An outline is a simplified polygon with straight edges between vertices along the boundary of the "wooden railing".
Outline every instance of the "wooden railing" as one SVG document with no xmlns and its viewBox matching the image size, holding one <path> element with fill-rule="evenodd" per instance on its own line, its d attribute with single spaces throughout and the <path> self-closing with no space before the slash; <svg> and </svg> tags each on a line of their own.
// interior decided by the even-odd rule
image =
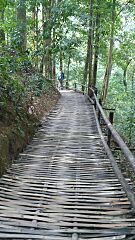
<svg viewBox="0 0 135 240">
<path fill-rule="evenodd" d="M 112 124 L 113 122 L 113 112 L 110 112 L 109 117 L 109 119 L 107 118 L 101 105 L 98 100 L 96 95 L 92 89 L 91 89 L 93 92 L 93 96 L 95 109 L 97 109 L 98 114 L 99 124 L 100 122 L 100 118 L 99 116 L 102 116 L 103 121 L 104 119 L 104 123 L 105 123 L 108 130 L 108 133 L 109 137 L 107 142 L 110 147 L 110 140 L 111 136 L 112 136 L 114 140 L 120 148 L 121 150 L 124 154 L 129 162 L 129 163 L 134 171 L 135 173 L 135 159 L 133 155 L 123 140 L 115 129 Z"/>
<path fill-rule="evenodd" d="M 113 126 L 113 122 L 114 114 L 115 109 L 111 109 L 103 108 L 102 105 L 101 100 L 97 98 L 97 88 L 96 91 L 91 88 L 90 89 L 92 94 L 90 95 L 92 96 L 88 96 L 89 99 L 94 106 L 97 113 L 99 123 L 100 125 L 100 123 L 105 125 L 108 130 L 108 134 L 107 143 L 109 147 L 111 144 L 111 138 L 112 136 L 114 140 L 117 144 L 128 160 L 131 166 L 135 173 L 135 159 L 133 155 L 123 140 Z M 88 89 L 85 85 L 80 85 L 82 84 L 75 83 L 75 85 L 74 90 L 77 91 L 84 93 L 82 94 L 88 94 L 86 93 Z M 103 109 L 110 111 L 109 113 L 109 117 L 108 119 Z M 102 118 L 102 122 L 101 120 Z M 104 123 L 103 122 L 104 120 Z"/>
<path fill-rule="evenodd" d="M 78 91 L 87 96 L 89 100 L 93 105 L 99 133 L 100 133 L 102 141 L 103 141 L 105 149 L 114 169 L 115 173 L 117 176 L 122 185 L 133 208 L 135 209 L 135 195 L 133 190 L 127 182 L 124 177 L 120 168 L 117 163 L 111 150 L 111 142 L 113 139 L 113 148 L 115 143 L 119 149 L 124 155 L 124 156 L 128 162 L 133 172 L 135 173 L 135 158 L 124 141 L 123 140 L 113 126 L 113 120 L 114 110 L 116 109 L 105 109 L 110 111 L 108 119 L 102 107 L 102 105 L 101 100 L 98 100 L 97 95 L 97 89 L 90 88 L 89 91 L 87 87 L 83 85 L 75 83 L 74 88 L 75 91 Z M 101 125 L 105 128 L 106 135 L 103 133 Z M 90 92 L 90 95 L 90 96 L 86 93 Z"/>
<path fill-rule="evenodd" d="M 75 82 L 73 87 L 75 91 L 79 91 L 83 93 L 84 95 L 87 91 L 87 86 L 82 84 L 78 83 Z"/>
</svg>

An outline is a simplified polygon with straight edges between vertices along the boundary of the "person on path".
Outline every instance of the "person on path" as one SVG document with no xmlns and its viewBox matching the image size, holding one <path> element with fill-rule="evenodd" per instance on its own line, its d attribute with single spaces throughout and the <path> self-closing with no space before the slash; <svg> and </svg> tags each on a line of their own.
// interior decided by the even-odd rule
<svg viewBox="0 0 135 240">
<path fill-rule="evenodd" d="M 63 71 L 62 70 L 61 68 L 60 71 L 60 72 L 58 76 L 58 79 L 60 83 L 60 88 L 63 89 L 64 75 Z"/>
</svg>

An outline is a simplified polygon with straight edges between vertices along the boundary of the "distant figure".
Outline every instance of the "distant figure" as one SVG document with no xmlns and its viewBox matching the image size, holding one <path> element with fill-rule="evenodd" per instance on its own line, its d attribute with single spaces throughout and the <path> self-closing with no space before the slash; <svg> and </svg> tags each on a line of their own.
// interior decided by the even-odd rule
<svg viewBox="0 0 135 240">
<path fill-rule="evenodd" d="M 64 74 L 61 68 L 59 75 L 58 74 L 58 79 L 60 83 L 60 88 L 63 89 L 63 84 L 64 78 Z"/>
</svg>

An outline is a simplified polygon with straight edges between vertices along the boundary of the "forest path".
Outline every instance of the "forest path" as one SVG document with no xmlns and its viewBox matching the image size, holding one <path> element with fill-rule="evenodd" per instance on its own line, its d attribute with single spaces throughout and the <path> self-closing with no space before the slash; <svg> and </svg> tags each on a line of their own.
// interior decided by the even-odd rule
<svg viewBox="0 0 135 240">
<path fill-rule="evenodd" d="M 93 108 L 84 95 L 70 91 L 62 91 L 62 95 L 55 108 L 43 123 L 30 145 L 28 145 L 26 149 L 7 172 L 0 180 L 0 239 L 30 239 L 61 240 L 74 240 L 103 239 L 107 240 L 118 239 L 134 239 L 135 233 L 135 220 L 131 206 L 113 170 L 105 151 L 97 129 Z"/>
</svg>

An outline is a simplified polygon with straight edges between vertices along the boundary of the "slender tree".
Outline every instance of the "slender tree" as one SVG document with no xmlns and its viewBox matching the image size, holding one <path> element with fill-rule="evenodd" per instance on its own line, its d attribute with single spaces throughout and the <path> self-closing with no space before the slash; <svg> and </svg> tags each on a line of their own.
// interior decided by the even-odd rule
<svg viewBox="0 0 135 240">
<path fill-rule="evenodd" d="M 90 46 L 89 40 L 90 42 L 90 38 L 88 36 L 87 49 L 87 55 L 85 59 L 85 65 L 83 77 L 83 83 L 85 86 L 86 82 L 87 84 L 88 72 L 89 61 L 90 49 L 89 45 Z"/>
<path fill-rule="evenodd" d="M 99 12 L 100 2 L 99 5 L 97 1 L 96 13 L 95 28 L 94 46 L 94 50 L 93 65 L 93 71 L 92 82 L 93 86 L 96 86 L 97 76 L 98 64 L 99 48 L 99 44 L 100 36 L 99 32 L 100 24 L 100 10 Z"/>
<path fill-rule="evenodd" d="M 89 72 L 88 87 L 88 93 L 90 96 L 90 88 L 92 84 L 92 70 L 93 54 L 93 6 L 94 0 L 90 0 L 90 13 L 89 28 L 89 37 L 88 35 L 89 39 L 88 41 L 89 55 Z"/>
<path fill-rule="evenodd" d="M 111 25 L 110 38 L 109 45 L 108 58 L 105 72 L 103 84 L 102 93 L 102 101 L 105 103 L 107 96 L 108 91 L 109 79 L 111 74 L 112 66 L 112 57 L 114 42 L 114 37 L 115 21 L 115 16 L 116 12 L 115 14 L 116 8 L 116 0 L 112 0 L 112 14 Z"/>
<path fill-rule="evenodd" d="M 68 88 L 69 82 L 69 76 L 70 68 L 71 58 L 71 54 L 69 53 L 68 61 L 67 68 L 67 75 L 66 84 Z"/>
<path fill-rule="evenodd" d="M 3 24 L 4 22 L 4 14 L 6 6 L 6 2 L 4 0 L 1 4 L 0 13 L 0 20 Z M 0 43 L 4 42 L 5 40 L 5 34 L 4 29 L 0 27 Z"/>
<path fill-rule="evenodd" d="M 43 31 L 43 50 L 42 65 L 42 71 L 46 78 L 51 79 L 52 79 L 52 61 L 52 51 L 51 47 L 52 43 L 52 39 L 53 21 L 53 16 L 52 9 L 54 5 L 54 1 L 52 0 L 51 1 L 43 2 L 42 5 L 42 13 Z"/>
<path fill-rule="evenodd" d="M 38 71 L 39 61 L 39 55 L 38 57 L 39 49 L 39 28 L 38 24 L 39 20 L 38 17 L 39 19 L 38 15 L 39 11 L 39 6 L 37 0 L 35 0 L 32 4 L 32 20 L 33 24 L 32 29 L 33 39 L 32 37 L 33 41 L 34 55 L 33 64 L 34 68 Z"/>
<path fill-rule="evenodd" d="M 26 51 L 27 37 L 27 30 L 26 15 L 26 0 L 18 0 L 17 3 L 17 21 L 18 37 L 18 48 L 22 54 L 23 53 Z"/>
</svg>

